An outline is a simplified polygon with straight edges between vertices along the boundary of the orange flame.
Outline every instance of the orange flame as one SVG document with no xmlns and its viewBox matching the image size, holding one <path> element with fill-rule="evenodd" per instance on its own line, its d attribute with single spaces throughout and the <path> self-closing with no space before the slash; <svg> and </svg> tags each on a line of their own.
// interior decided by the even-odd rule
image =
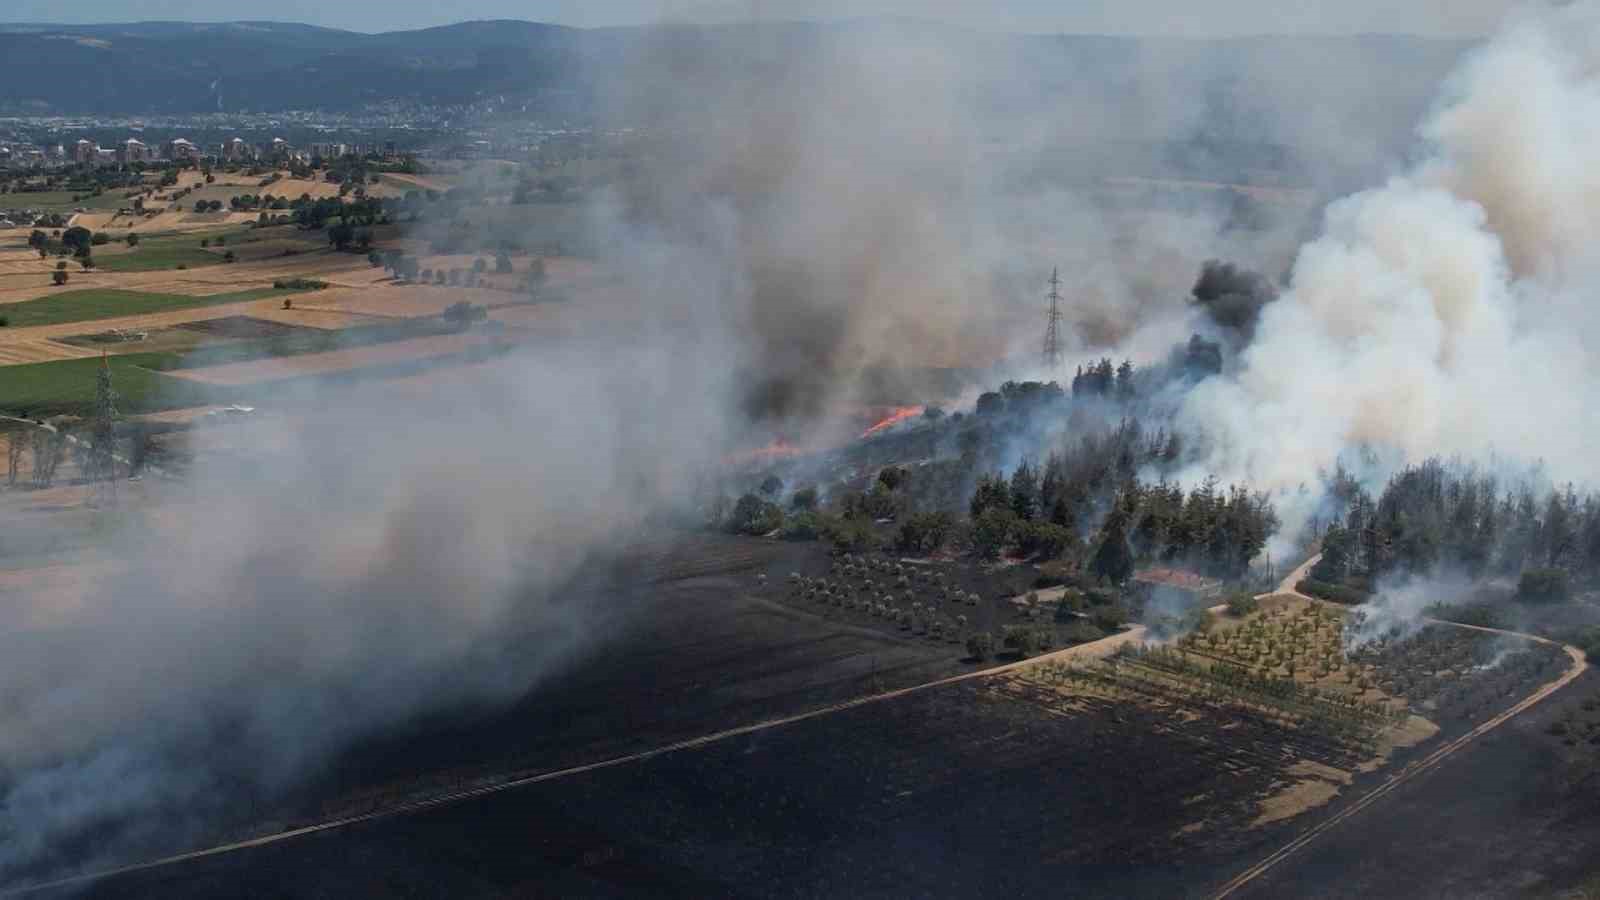
<svg viewBox="0 0 1600 900">
<path fill-rule="evenodd" d="M 893 407 L 886 416 L 863 432 L 860 436 L 863 440 L 906 420 L 922 414 L 925 410 L 922 405 L 913 406 Z"/>
<path fill-rule="evenodd" d="M 803 450 L 780 437 L 765 446 L 736 452 L 725 457 L 724 463 L 734 465 L 742 465 L 756 463 L 762 464 L 784 458 L 801 454 Z"/>
</svg>

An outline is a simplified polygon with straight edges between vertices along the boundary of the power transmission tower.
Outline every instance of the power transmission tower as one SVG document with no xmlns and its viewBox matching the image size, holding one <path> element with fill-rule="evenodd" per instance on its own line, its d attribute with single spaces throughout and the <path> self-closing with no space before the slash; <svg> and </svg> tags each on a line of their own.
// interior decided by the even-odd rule
<svg viewBox="0 0 1600 900">
<path fill-rule="evenodd" d="M 88 458 L 90 470 L 87 474 L 94 485 L 94 497 L 97 503 L 114 505 L 116 501 L 116 462 L 114 451 L 116 409 L 115 404 L 116 396 L 113 385 L 107 356 L 103 352 L 102 365 L 97 373 L 95 408 Z"/>
<path fill-rule="evenodd" d="M 1059 322 L 1062 316 L 1059 306 L 1060 299 L 1058 270 L 1053 268 L 1050 280 L 1050 290 L 1048 297 L 1050 304 L 1047 316 L 1047 326 L 1044 339 L 1043 360 L 1048 371 L 1053 374 L 1059 369 L 1061 362 L 1061 353 L 1059 343 Z"/>
</svg>

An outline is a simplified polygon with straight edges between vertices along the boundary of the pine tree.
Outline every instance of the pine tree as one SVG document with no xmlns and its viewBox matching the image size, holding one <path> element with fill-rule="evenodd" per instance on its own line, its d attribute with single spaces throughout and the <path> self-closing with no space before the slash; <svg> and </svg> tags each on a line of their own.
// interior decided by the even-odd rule
<svg viewBox="0 0 1600 900">
<path fill-rule="evenodd" d="M 1120 501 L 1115 503 L 1103 526 L 1100 544 L 1089 566 L 1091 574 L 1115 584 L 1121 584 L 1132 574 L 1134 561 L 1127 539 L 1127 515 Z"/>
</svg>

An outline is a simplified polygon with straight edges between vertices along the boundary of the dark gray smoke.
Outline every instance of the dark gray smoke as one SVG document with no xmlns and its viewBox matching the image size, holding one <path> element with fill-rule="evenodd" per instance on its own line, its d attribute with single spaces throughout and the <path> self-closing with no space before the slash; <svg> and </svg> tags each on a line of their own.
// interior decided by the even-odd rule
<svg viewBox="0 0 1600 900">
<path fill-rule="evenodd" d="M 1221 260 L 1207 260 L 1190 293 L 1194 301 L 1217 327 L 1236 340 L 1236 346 L 1246 343 L 1252 338 L 1263 309 L 1278 297 L 1277 291 L 1270 281 L 1258 272 Z"/>
<path fill-rule="evenodd" d="M 680 502 L 699 466 L 724 454 L 757 420 L 810 420 L 837 404 L 854 404 L 865 372 L 991 364 L 1012 355 L 1037 359 L 1046 277 L 1058 265 L 1066 281 L 1066 350 L 1127 339 L 1163 354 L 1192 324 L 1170 310 L 1200 260 L 1276 258 L 1284 235 L 1228 227 L 1226 210 L 1163 199 L 1200 189 L 1217 173 L 1162 163 L 1167 148 L 1196 134 L 1194 82 L 1216 81 L 1189 54 L 1106 50 L 1097 40 L 1014 42 L 944 29 L 870 24 L 833 29 L 664 29 L 617 59 L 606 115 L 644 134 L 637 169 L 590 204 L 592 239 L 632 300 L 615 329 L 429 382 L 415 392 L 380 386 L 299 398 L 307 413 L 250 426 L 240 442 L 264 457 L 251 469 L 204 461 L 189 483 L 163 490 L 150 509 L 130 511 L 80 592 L 21 595 L 0 610 L 0 882 L 43 861 L 75 863 L 201 840 L 213 810 L 238 808 L 235 797 L 272 797 L 360 738 L 435 710 L 513 699 L 607 633 L 605 600 L 565 589 L 599 549 L 617 545 L 652 510 Z M 1253 324 L 1259 292 L 1223 290 L 1204 303 L 1220 323 Z M 1210 151 L 1243 173 L 1256 157 L 1211 144 Z M 1250 108 L 1255 127 L 1272 130 L 1269 96 Z M 1123 182 L 1099 180 L 1115 164 Z"/>
</svg>

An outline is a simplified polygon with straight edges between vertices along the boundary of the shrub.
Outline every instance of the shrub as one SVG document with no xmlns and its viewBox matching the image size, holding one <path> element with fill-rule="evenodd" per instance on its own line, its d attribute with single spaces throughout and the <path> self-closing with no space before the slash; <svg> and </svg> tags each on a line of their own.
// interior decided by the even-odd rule
<svg viewBox="0 0 1600 900">
<path fill-rule="evenodd" d="M 474 322 L 487 319 L 488 313 L 487 307 L 472 304 L 466 301 L 458 301 L 445 309 L 441 314 L 441 318 L 459 328 L 464 328 Z"/>
<path fill-rule="evenodd" d="M 64 261 L 59 261 L 55 268 L 58 270 L 65 270 L 67 267 L 67 263 Z"/>
<path fill-rule="evenodd" d="M 1066 645 L 1079 644 L 1098 640 L 1105 636 L 1104 632 L 1089 621 L 1079 619 L 1067 624 L 1062 631 Z"/>
<path fill-rule="evenodd" d="M 234 251 L 229 250 L 223 255 L 224 262 L 231 263 L 236 261 L 236 255 Z"/>
<path fill-rule="evenodd" d="M 208 248 L 210 245 L 210 240 L 203 238 L 200 242 L 199 246 L 202 248 Z"/>
<path fill-rule="evenodd" d="M 817 514 L 809 510 L 801 510 L 784 518 L 781 535 L 785 540 L 810 540 L 817 539 L 821 533 L 821 523 Z"/>
<path fill-rule="evenodd" d="M 818 496 L 815 487 L 807 487 L 795 491 L 791 498 L 791 508 L 797 510 L 814 510 L 817 504 Z"/>
<path fill-rule="evenodd" d="M 1295 588 L 1298 592 L 1329 601 L 1350 605 L 1358 605 L 1367 601 L 1367 593 L 1355 588 L 1311 579 L 1304 579 L 1296 584 Z"/>
<path fill-rule="evenodd" d="M 777 505 L 767 501 L 752 493 L 747 493 L 739 498 L 725 526 L 730 532 L 752 535 L 763 535 L 781 528 L 783 521 L 782 511 Z"/>
<path fill-rule="evenodd" d="M 1045 560 L 1058 559 L 1076 542 L 1072 532 L 1065 527 L 1047 521 L 1021 522 L 1016 531 L 1016 538 L 1020 551 L 1027 555 L 1036 555 Z"/>
<path fill-rule="evenodd" d="M 877 479 L 878 484 L 888 491 L 894 491 L 905 481 L 906 473 L 904 469 L 891 465 L 883 468 L 879 473 Z"/>
<path fill-rule="evenodd" d="M 1468 603 L 1466 604 L 1434 604 L 1427 608 L 1427 615 L 1440 620 L 1481 627 L 1496 628 L 1503 624 L 1502 617 L 1494 606 L 1488 603 Z"/>
<path fill-rule="evenodd" d="M 1242 617 L 1255 612 L 1259 609 L 1259 602 L 1254 595 L 1246 591 L 1232 593 L 1226 600 L 1227 609 L 1230 614 L 1238 617 Z"/>
<path fill-rule="evenodd" d="M 1127 622 L 1129 617 L 1127 609 L 1120 604 L 1113 604 L 1108 606 L 1096 607 L 1090 614 L 1090 621 L 1096 626 L 1106 632 L 1114 632 Z"/>
<path fill-rule="evenodd" d="M 1010 543 L 1017 524 L 1016 516 L 1009 508 L 991 507 L 984 510 L 973 523 L 972 534 L 972 542 L 974 550 L 981 559 L 992 559 L 998 557 L 1003 549 Z"/>
<path fill-rule="evenodd" d="M 53 284 L 59 286 L 67 283 L 69 277 L 67 272 L 63 269 L 59 269 L 52 272 L 52 278 Z"/>
<path fill-rule="evenodd" d="M 319 290 L 327 287 L 327 282 L 315 279 L 295 277 L 287 279 L 275 279 L 273 283 L 274 289 L 287 290 Z"/>
<path fill-rule="evenodd" d="M 1525 569 L 1520 576 L 1516 597 L 1520 601 L 1526 603 L 1560 603 L 1570 599 L 1570 585 L 1567 573 L 1563 569 L 1553 568 Z"/>
<path fill-rule="evenodd" d="M 948 513 L 938 512 L 914 514 L 901 524 L 896 540 L 897 547 L 905 552 L 930 553 L 939 549 L 949 536 L 954 525 L 953 519 Z"/>
<path fill-rule="evenodd" d="M 1009 626 L 1005 629 L 1004 640 L 1004 645 L 1025 658 L 1038 652 L 1040 645 L 1038 630 L 1030 626 Z"/>
<path fill-rule="evenodd" d="M 994 653 L 994 638 L 989 632 L 979 631 L 969 636 L 966 642 L 966 650 L 972 658 L 979 660 L 986 660 Z"/>
<path fill-rule="evenodd" d="M 106 232 L 100 231 L 93 233 L 91 240 L 92 245 L 99 246 L 108 244 L 111 238 Z"/>
<path fill-rule="evenodd" d="M 860 552 L 875 549 L 879 542 L 868 521 L 857 518 L 856 517 L 819 517 L 820 524 L 819 535 L 830 543 L 837 552 Z"/>
</svg>

